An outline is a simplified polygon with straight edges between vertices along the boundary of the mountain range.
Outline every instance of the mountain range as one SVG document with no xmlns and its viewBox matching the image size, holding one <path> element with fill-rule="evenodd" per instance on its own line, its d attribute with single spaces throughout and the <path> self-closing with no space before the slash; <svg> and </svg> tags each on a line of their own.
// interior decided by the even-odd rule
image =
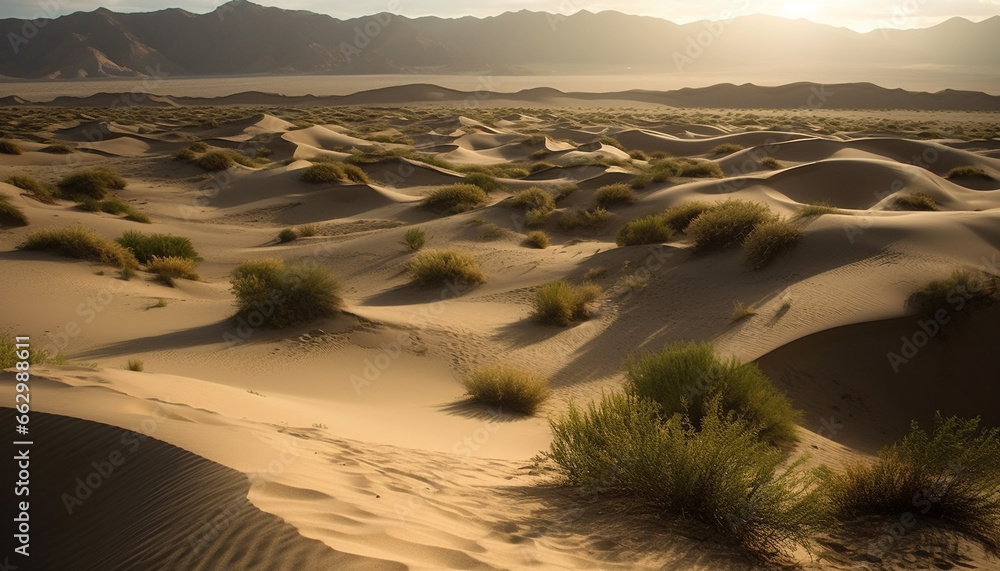
<svg viewBox="0 0 1000 571">
<path fill-rule="evenodd" d="M 752 66 L 756 69 L 841 67 L 911 69 L 924 73 L 946 73 L 952 69 L 975 70 L 994 75 L 1000 60 L 1000 15 L 978 23 L 956 17 L 929 29 L 879 30 L 865 34 L 812 22 L 757 15 L 742 16 L 726 21 L 677 24 L 666 20 L 611 12 L 579 12 L 571 17 L 523 10 L 485 18 L 404 17 L 387 13 L 345 20 L 310 12 L 261 6 L 244 0 L 233 0 L 204 15 L 174 8 L 145 13 L 117 13 L 104 8 L 31 22 L 15 19 L 0 19 L 0 34 L 8 40 L 0 43 L 0 75 L 10 78 L 39 79 L 112 77 L 271 74 L 507 73 L 512 74 L 667 72 L 736 70 Z"/>
</svg>

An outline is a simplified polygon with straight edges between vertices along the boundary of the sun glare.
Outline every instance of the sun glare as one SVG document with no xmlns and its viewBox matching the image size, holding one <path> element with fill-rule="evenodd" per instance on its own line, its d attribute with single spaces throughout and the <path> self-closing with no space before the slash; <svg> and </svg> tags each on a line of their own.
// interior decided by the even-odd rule
<svg viewBox="0 0 1000 571">
<path fill-rule="evenodd" d="M 789 19 L 805 19 L 817 22 L 817 18 L 820 14 L 820 7 L 813 3 L 801 2 L 786 2 L 779 7 L 777 11 L 777 15 Z"/>
</svg>

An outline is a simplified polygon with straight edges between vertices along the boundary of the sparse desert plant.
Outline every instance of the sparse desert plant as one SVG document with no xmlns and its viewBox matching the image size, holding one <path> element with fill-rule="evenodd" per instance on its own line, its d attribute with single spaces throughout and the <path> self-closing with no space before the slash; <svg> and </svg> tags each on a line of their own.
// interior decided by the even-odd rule
<svg viewBox="0 0 1000 571">
<path fill-rule="evenodd" d="M 544 226 L 552 211 L 542 208 L 537 208 L 526 211 L 525 215 L 525 223 L 530 228 L 540 228 Z"/>
<path fill-rule="evenodd" d="M 370 181 L 366 173 L 358 166 L 349 164 L 346 164 L 341 166 L 344 176 L 349 180 L 357 184 L 368 184 Z"/>
<path fill-rule="evenodd" d="M 407 266 L 408 271 L 416 282 L 427 285 L 443 285 L 449 283 L 457 283 L 471 285 L 485 283 L 485 277 L 476 259 L 467 254 L 449 250 L 445 251 L 438 250 L 418 253 L 410 260 Z"/>
<path fill-rule="evenodd" d="M 609 208 L 619 205 L 634 203 L 638 198 L 633 190 L 627 184 L 619 183 L 598 188 L 595 192 L 595 199 L 600 207 Z"/>
<path fill-rule="evenodd" d="M 737 299 L 734 303 L 733 312 L 731 318 L 732 323 L 757 315 L 757 311 L 751 306 Z"/>
<path fill-rule="evenodd" d="M 534 304 L 535 308 L 531 317 L 546 325 L 566 326 L 576 321 L 585 321 L 590 315 L 587 306 L 598 298 L 602 292 L 601 288 L 595 284 L 588 283 L 578 286 L 564 280 L 546 283 L 537 290 Z"/>
<path fill-rule="evenodd" d="M 155 257 L 167 258 L 172 257 L 186 258 L 197 261 L 199 257 L 189 238 L 164 234 L 146 234 L 136 231 L 126 231 L 116 242 L 132 253 L 139 262 L 145 264 Z"/>
<path fill-rule="evenodd" d="M 590 229 L 600 228 L 606 225 L 609 217 L 609 212 L 602 207 L 583 210 L 576 210 L 563 213 L 558 220 L 558 224 L 560 228 L 566 231 L 576 230 L 581 228 Z"/>
<path fill-rule="evenodd" d="M 209 147 L 207 143 L 203 141 L 197 141 L 193 143 L 187 148 L 192 151 L 198 153 L 202 153 L 207 151 Z"/>
<path fill-rule="evenodd" d="M 39 150 L 42 152 L 53 154 L 71 154 L 76 152 L 74 148 L 64 144 L 53 144 L 45 147 Z"/>
<path fill-rule="evenodd" d="M 89 197 L 99 200 L 103 199 L 110 191 L 124 189 L 128 183 L 119 174 L 112 170 L 101 167 L 78 171 L 61 179 L 57 185 L 62 196 L 71 198 L 82 197 Z"/>
<path fill-rule="evenodd" d="M 533 187 L 526 190 L 520 191 L 511 198 L 510 204 L 512 207 L 521 209 L 526 211 L 535 210 L 543 210 L 547 213 L 555 209 L 556 205 L 555 199 L 551 193 L 539 187 Z"/>
<path fill-rule="evenodd" d="M 142 372 L 144 369 L 144 364 L 142 360 L 137 358 L 133 358 L 128 360 L 126 367 L 127 370 L 137 372 Z"/>
<path fill-rule="evenodd" d="M 538 374 L 506 366 L 497 366 L 479 370 L 467 378 L 463 384 L 471 400 L 478 403 L 498 408 L 501 412 L 508 411 L 530 416 L 535 414 L 539 406 L 548 398 L 550 391 L 547 381 Z"/>
<path fill-rule="evenodd" d="M 747 255 L 747 265 L 751 268 L 757 270 L 765 268 L 775 257 L 789 250 L 805 237 L 804 232 L 792 223 L 782 219 L 766 222 L 755 227 L 743 242 L 743 247 Z"/>
<path fill-rule="evenodd" d="M 566 416 L 551 422 L 553 439 L 548 455 L 571 482 L 596 493 L 626 496 L 667 516 L 699 521 L 757 558 L 768 559 L 785 555 L 799 545 L 807 545 L 811 534 L 828 520 L 820 478 L 803 468 L 803 457 L 789 463 L 781 450 L 762 441 L 755 427 L 740 418 L 720 412 L 717 398 L 711 400 L 698 425 L 682 413 L 664 417 L 654 402 L 632 395 L 612 393 L 583 411 L 572 403 Z"/>
<path fill-rule="evenodd" d="M 151 308 L 163 308 L 167 306 L 168 305 L 165 299 L 163 298 L 158 298 L 158 299 L 157 303 L 151 306 Z"/>
<path fill-rule="evenodd" d="M 339 294 L 341 286 L 334 276 L 325 268 L 317 264 L 306 262 L 286 264 L 282 259 L 260 259 L 242 262 L 232 273 L 230 278 L 231 290 L 236 299 L 238 317 L 244 319 L 252 327 L 264 326 L 280 328 L 306 323 L 315 319 L 333 315 L 343 305 Z"/>
<path fill-rule="evenodd" d="M 23 250 L 37 250 L 54 251 L 64 256 L 94 261 L 120 268 L 133 268 L 138 267 L 138 262 L 132 252 L 89 228 L 77 226 L 61 228 L 46 228 L 31 233 L 16 247 Z"/>
<path fill-rule="evenodd" d="M 934 198 L 924 193 L 918 192 L 916 193 L 905 194 L 894 197 L 890 204 L 891 208 L 895 210 L 916 211 L 936 211 L 941 209 Z"/>
<path fill-rule="evenodd" d="M 650 276 L 649 272 L 632 272 L 621 277 L 615 286 L 622 295 L 628 294 L 643 290 L 648 287 L 650 280 Z"/>
<path fill-rule="evenodd" d="M 625 147 L 621 144 L 618 140 L 608 136 L 601 136 L 596 142 L 616 148 L 623 151 L 626 151 Z"/>
<path fill-rule="evenodd" d="M 311 166 L 305 169 L 300 177 L 301 181 L 317 184 L 342 182 L 345 178 L 345 173 L 337 164 L 322 162 Z"/>
<path fill-rule="evenodd" d="M 225 170 L 230 168 L 235 164 L 234 159 L 231 154 L 224 151 L 209 151 L 195 160 L 195 164 L 204 170 L 211 172 Z"/>
<path fill-rule="evenodd" d="M 403 242 L 411 251 L 419 251 L 426 244 L 426 234 L 424 230 L 420 228 L 409 228 L 404 234 Z"/>
<path fill-rule="evenodd" d="M 465 212 L 486 205 L 488 197 L 485 191 L 477 186 L 469 184 L 454 184 L 435 190 L 425 197 L 422 204 L 427 207 L 451 214 Z"/>
<path fill-rule="evenodd" d="M 557 165 L 547 162 L 534 162 L 529 168 L 529 173 L 533 174 L 554 168 L 557 168 Z"/>
<path fill-rule="evenodd" d="M 181 161 L 185 161 L 192 162 L 197 159 L 197 155 L 190 148 L 185 148 L 180 150 L 174 154 L 174 160 Z"/>
<path fill-rule="evenodd" d="M 146 265 L 148 271 L 154 274 L 162 281 L 169 286 L 174 287 L 176 279 L 198 280 L 199 278 L 196 269 L 197 262 L 193 259 L 180 257 L 153 257 Z"/>
<path fill-rule="evenodd" d="M 976 178 L 988 181 L 995 180 L 986 171 L 979 167 L 971 166 L 962 166 L 951 169 L 944 177 L 949 180 L 964 178 Z"/>
<path fill-rule="evenodd" d="M 599 279 L 604 279 L 607 275 L 607 269 L 603 267 L 593 267 L 588 269 L 585 273 L 583 277 L 583 282 L 593 282 Z"/>
<path fill-rule="evenodd" d="M 688 201 L 673 206 L 666 210 L 662 216 L 665 223 L 677 233 L 684 233 L 691 222 L 697 217 L 713 208 L 713 205 L 700 201 Z"/>
<path fill-rule="evenodd" d="M 545 249 L 549 247 L 550 243 L 548 236 L 543 231 L 532 231 L 527 234 L 525 241 L 525 244 L 532 248 L 541 249 Z"/>
<path fill-rule="evenodd" d="M 689 224 L 685 233 L 694 240 L 696 250 L 704 252 L 715 251 L 740 245 L 757 226 L 777 219 L 767 206 L 759 203 L 732 199 L 719 204 L 698 216 Z"/>
<path fill-rule="evenodd" d="M 119 269 L 119 278 L 125 281 L 129 281 L 136 276 L 136 272 L 134 268 L 128 267 Z"/>
<path fill-rule="evenodd" d="M 556 189 L 555 199 L 556 203 L 560 202 L 571 195 L 579 190 L 578 186 L 574 184 L 570 184 L 564 185 Z"/>
<path fill-rule="evenodd" d="M 290 242 L 296 240 L 299 236 L 297 232 L 292 228 L 287 228 L 280 231 L 277 237 L 279 243 L 285 243 Z"/>
<path fill-rule="evenodd" d="M 662 243 L 670 241 L 673 236 L 673 230 L 665 221 L 663 217 L 658 215 L 648 215 L 628 222 L 617 232 L 616 241 L 619 246 L 629 246 Z"/>
<path fill-rule="evenodd" d="M 723 178 L 724 175 L 720 166 L 716 163 L 708 161 L 698 161 L 700 162 L 685 163 L 681 164 L 678 176 L 694 178 Z"/>
<path fill-rule="evenodd" d="M 847 215 L 848 213 L 836 208 L 825 202 L 818 202 L 814 203 L 808 204 L 802 206 L 796 216 L 799 218 L 816 217 L 829 214 L 840 215 Z"/>
<path fill-rule="evenodd" d="M 8 225 L 15 226 L 23 226 L 29 224 L 29 219 L 19 207 L 12 203 L 10 197 L 4 194 L 0 194 L 0 226 Z"/>
<path fill-rule="evenodd" d="M 639 397 L 649 399 L 658 404 L 665 418 L 681 412 L 687 414 L 695 425 L 699 425 L 707 410 L 707 403 L 717 397 L 723 414 L 734 413 L 756 427 L 761 438 L 776 444 L 797 440 L 796 425 L 802 414 L 794 409 L 790 401 L 754 363 L 742 363 L 734 359 L 724 361 L 717 357 L 711 343 L 672 343 L 659 352 L 640 358 L 630 358 L 626 363 L 626 392 Z"/>
<path fill-rule="evenodd" d="M 26 191 L 42 202 L 50 204 L 54 203 L 53 189 L 48 185 L 31 176 L 25 175 L 14 175 L 5 179 L 5 182 Z"/>
<path fill-rule="evenodd" d="M 922 315 L 930 316 L 942 310 L 947 312 L 952 310 L 961 311 L 967 308 L 977 308 L 988 307 L 1000 301 L 1000 278 L 986 273 L 960 269 L 953 272 L 948 278 L 929 282 L 911 293 L 906 302 L 907 307 Z"/>
<path fill-rule="evenodd" d="M 842 518 L 853 518 L 870 515 L 885 515 L 897 518 L 902 514 L 919 520 L 925 518 L 945 522 L 980 542 L 993 554 L 1000 553 L 1000 429 L 982 427 L 980 419 L 945 418 L 939 413 L 935 416 L 933 431 L 929 434 L 914 422 L 909 433 L 898 442 L 881 449 L 876 460 L 852 465 L 830 477 L 830 499 L 835 512 Z"/>
<path fill-rule="evenodd" d="M 639 149 L 635 149 L 628 152 L 630 158 L 637 161 L 647 161 L 651 159 L 643 150 Z"/>
<path fill-rule="evenodd" d="M 502 239 L 511 235 L 510 231 L 494 223 L 487 223 L 482 225 L 479 234 L 479 239 L 486 241 Z"/>
<path fill-rule="evenodd" d="M 319 231 L 317 224 L 305 224 L 297 228 L 297 232 L 299 236 L 304 237 L 312 237 L 317 235 Z"/>
<path fill-rule="evenodd" d="M 0 154 L 14 155 L 18 155 L 22 154 L 22 149 L 15 143 L 9 140 L 5 139 L 0 139 Z"/>
<path fill-rule="evenodd" d="M 761 167 L 770 170 L 778 170 L 784 167 L 783 165 L 773 157 L 768 156 L 760 160 Z"/>
<path fill-rule="evenodd" d="M 466 184 L 474 185 L 489 193 L 502 190 L 505 187 L 500 183 L 491 175 L 484 173 L 471 173 L 464 177 L 463 182 Z"/>
<path fill-rule="evenodd" d="M 725 143 L 719 145 L 715 147 L 711 150 L 711 154 L 718 156 L 727 155 L 740 151 L 746 148 L 742 145 L 734 143 Z"/>
<path fill-rule="evenodd" d="M 17 362 L 26 360 L 18 357 L 18 349 L 16 339 L 13 333 L 9 330 L 0 330 L 0 369 L 4 369 L 15 367 Z M 47 362 L 50 356 L 48 352 L 41 350 L 33 349 L 26 351 L 28 364 L 41 364 Z"/>
</svg>

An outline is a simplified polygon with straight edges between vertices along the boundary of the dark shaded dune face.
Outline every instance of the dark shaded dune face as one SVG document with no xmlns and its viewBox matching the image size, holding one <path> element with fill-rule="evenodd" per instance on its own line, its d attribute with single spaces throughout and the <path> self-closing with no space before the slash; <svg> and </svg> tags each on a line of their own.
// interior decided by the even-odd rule
<svg viewBox="0 0 1000 571">
<path fill-rule="evenodd" d="M 255 507 L 246 497 L 251 483 L 243 474 L 142 434 L 75 418 L 31 412 L 30 497 L 13 498 L 13 486 L 7 488 L 5 507 L 27 499 L 30 503 L 30 565 L 21 565 L 20 555 L 9 560 L 24 569 L 137 570 L 285 570 L 380 569 L 405 568 L 401 565 L 337 552 L 318 541 L 303 537 L 296 529 L 279 518 Z M 3 426 L 13 426 L 14 410 L 6 408 L 0 410 Z M 8 482 L 15 482 L 14 462 L 4 462 Z M 155 430 L 156 421 L 149 417 L 145 430 Z M 3 544 L 8 545 L 13 537 L 5 532 Z M 14 553 L 11 546 L 3 554 Z"/>
</svg>

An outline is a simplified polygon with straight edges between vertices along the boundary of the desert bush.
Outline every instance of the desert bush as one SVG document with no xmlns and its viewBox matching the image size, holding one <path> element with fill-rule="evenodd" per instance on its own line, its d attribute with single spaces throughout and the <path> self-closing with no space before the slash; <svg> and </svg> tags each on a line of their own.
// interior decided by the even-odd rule
<svg viewBox="0 0 1000 571">
<path fill-rule="evenodd" d="M 0 225 L 11 225 L 22 226 L 30 224 L 28 218 L 20 208 L 11 202 L 10 197 L 4 194 L 0 194 Z"/>
<path fill-rule="evenodd" d="M 640 358 L 631 358 L 626 363 L 626 393 L 657 402 L 665 418 L 684 411 L 695 425 L 699 425 L 706 412 L 706 403 L 717 397 L 723 414 L 734 413 L 757 428 L 761 438 L 775 444 L 796 441 L 796 424 L 802 415 L 793 408 L 788 397 L 774 385 L 756 364 L 734 360 L 724 361 L 717 357 L 710 343 L 672 343 L 659 352 Z"/>
<path fill-rule="evenodd" d="M 568 231 L 582 228 L 591 229 L 601 228 L 607 224 L 609 214 L 607 210 L 601 207 L 585 210 L 577 210 L 563 213 L 558 220 L 558 224 L 561 229 Z"/>
<path fill-rule="evenodd" d="M 469 184 L 454 184 L 436 190 L 427 195 L 423 201 L 423 205 L 439 211 L 454 214 L 472 210 L 486 204 L 488 197 L 485 191 L 477 186 Z"/>
<path fill-rule="evenodd" d="M 527 235 L 525 242 L 529 247 L 540 249 L 545 249 L 549 247 L 550 243 L 548 236 L 543 231 L 530 231 Z"/>
<path fill-rule="evenodd" d="M 954 271 L 947 279 L 931 281 L 911 293 L 906 302 L 906 306 L 920 314 L 930 316 L 943 309 L 963 310 L 967 308 L 977 308 L 988 307 L 1000 301 L 1000 278 L 989 274 L 962 269 Z"/>
<path fill-rule="evenodd" d="M 231 290 L 236 299 L 237 315 L 255 327 L 261 325 L 280 328 L 306 323 L 318 318 L 332 316 L 342 305 L 339 282 L 322 266 L 308 262 L 287 264 L 282 259 L 260 259 L 243 262 L 233 271 L 230 278 Z"/>
<path fill-rule="evenodd" d="M 419 228 L 410 228 L 405 233 L 403 242 L 411 251 L 419 251 L 426 244 L 426 234 L 424 230 Z"/>
<path fill-rule="evenodd" d="M 104 198 L 110 191 L 124 189 L 128 183 L 117 172 L 106 168 L 100 167 L 80 171 L 66 176 L 59 181 L 57 185 L 62 196 L 70 198 L 83 197 L 89 197 L 99 200 Z"/>
<path fill-rule="evenodd" d="M 138 266 L 138 262 L 133 254 L 122 246 L 106 238 L 90 228 L 79 227 L 47 228 L 30 233 L 17 247 L 23 250 L 43 250 L 56 252 L 64 256 L 100 262 L 120 268 L 134 268 Z"/>
<path fill-rule="evenodd" d="M 747 264 L 751 269 L 760 270 L 767 266 L 774 258 L 795 246 L 806 235 L 798 227 L 784 219 L 780 219 L 759 224 L 747 237 L 742 244 L 747 256 Z"/>
<path fill-rule="evenodd" d="M 188 148 L 177 151 L 173 156 L 174 160 L 181 161 L 185 161 L 192 162 L 197 159 L 197 155 L 192 151 Z"/>
<path fill-rule="evenodd" d="M 779 170 L 783 167 L 780 162 L 772 157 L 764 157 L 760 162 L 761 167 L 770 170 Z"/>
<path fill-rule="evenodd" d="M 317 235 L 319 231 L 318 225 L 314 224 L 305 224 L 297 228 L 297 232 L 299 236 L 306 237 L 312 237 Z"/>
<path fill-rule="evenodd" d="M 711 402 L 698 427 L 682 413 L 664 418 L 655 403 L 639 397 L 612 393 L 583 411 L 571 403 L 568 414 L 552 423 L 553 440 L 548 455 L 572 483 L 596 492 L 628 497 L 643 510 L 653 509 L 666 516 L 694 520 L 708 526 L 755 557 L 766 559 L 786 555 L 798 545 L 807 544 L 812 533 L 828 520 L 820 479 L 803 468 L 804 458 L 788 463 L 783 452 L 761 440 L 755 427 L 738 418 L 720 412 L 717 398 Z"/>
<path fill-rule="evenodd" d="M 491 175 L 483 173 L 473 173 L 465 176 L 463 180 L 464 183 L 476 186 L 488 193 L 502 190 L 505 187 L 500 183 Z"/>
<path fill-rule="evenodd" d="M 197 166 L 207 171 L 219 171 L 229 169 L 235 164 L 234 159 L 231 154 L 224 151 L 209 151 L 194 161 Z"/>
<path fill-rule="evenodd" d="M 42 202 L 52 204 L 54 201 L 53 189 L 48 185 L 31 176 L 25 175 L 14 175 L 5 179 L 5 182 L 26 191 Z"/>
<path fill-rule="evenodd" d="M 531 172 L 523 165 L 512 163 L 499 163 L 501 164 L 481 165 L 475 164 L 458 166 L 450 168 L 459 172 L 467 174 L 484 174 L 491 177 L 516 179 L 526 176 Z"/>
<path fill-rule="evenodd" d="M 732 322 L 736 322 L 747 318 L 757 314 L 756 310 L 750 305 L 738 300 L 734 301 L 733 312 L 731 318 Z"/>
<path fill-rule="evenodd" d="M 606 145 L 611 146 L 623 151 L 626 151 L 625 147 L 621 144 L 618 140 L 608 136 L 601 136 L 596 142 Z"/>
<path fill-rule="evenodd" d="M 607 208 L 623 204 L 633 204 L 638 198 L 633 190 L 627 184 L 619 183 L 598 188 L 595 192 L 595 198 L 599 206 Z"/>
<path fill-rule="evenodd" d="M 599 279 L 604 279 L 607 275 L 607 269 L 603 267 L 593 267 L 588 269 L 585 273 L 583 277 L 583 282 L 593 282 Z"/>
<path fill-rule="evenodd" d="M 711 150 L 711 154 L 718 156 L 731 154 L 745 149 L 746 148 L 742 145 L 734 143 L 726 143 L 718 145 Z"/>
<path fill-rule="evenodd" d="M 64 144 L 54 144 L 44 147 L 39 151 L 52 154 L 71 154 L 77 151 L 73 148 Z"/>
<path fill-rule="evenodd" d="M 960 178 L 977 178 L 989 181 L 995 180 L 981 168 L 972 166 L 962 166 L 951 169 L 945 176 L 945 178 L 950 180 Z"/>
<path fill-rule="evenodd" d="M 686 234 L 694 240 L 696 249 L 700 251 L 715 251 L 740 245 L 757 226 L 776 219 L 766 205 L 740 200 L 727 200 L 696 217 L 687 227 Z"/>
<path fill-rule="evenodd" d="M 650 159 L 649 155 L 642 150 L 636 149 L 628 152 L 630 159 L 641 161 L 649 161 Z"/>
<path fill-rule="evenodd" d="M 905 194 L 894 197 L 890 204 L 891 208 L 895 210 L 918 211 L 936 211 L 941 209 L 934 198 L 924 193 L 917 193 Z"/>
<path fill-rule="evenodd" d="M 420 252 L 409 261 L 407 268 L 413 279 L 419 283 L 427 285 L 443 285 L 448 283 L 479 284 L 486 281 L 478 263 L 472 256 L 454 251 L 439 251 Z"/>
<path fill-rule="evenodd" d="M 26 360 L 19 358 L 17 345 L 15 335 L 9 330 L 0 330 L 0 369 L 4 369 L 15 367 L 17 362 Z M 50 357 L 46 351 L 34 349 L 26 350 L 28 363 L 32 365 L 46 363 Z"/>
<path fill-rule="evenodd" d="M 830 477 L 830 499 L 835 512 L 842 518 L 854 518 L 870 515 L 887 515 L 898 519 L 902 513 L 916 519 L 926 518 L 945 522 L 980 542 L 995 555 L 1000 551 L 1000 429 L 982 427 L 980 419 L 945 418 L 939 413 L 935 416 L 933 431 L 929 434 L 914 422 L 909 433 L 898 442 L 881 449 L 876 460 L 854 464 Z"/>
<path fill-rule="evenodd" d="M 530 228 L 539 228 L 545 225 L 552 211 L 542 208 L 537 208 L 526 211 L 525 215 L 525 223 Z"/>
<path fill-rule="evenodd" d="M 140 263 L 146 264 L 155 257 L 165 258 L 176 257 L 190 259 L 196 261 L 200 259 L 189 238 L 164 234 L 146 234 L 136 231 L 126 231 L 116 242 L 132 253 Z"/>
<path fill-rule="evenodd" d="M 849 213 L 836 208 L 824 202 L 816 202 L 818 203 L 807 204 L 802 206 L 796 216 L 799 218 L 816 217 L 829 214 L 846 215 Z"/>
<path fill-rule="evenodd" d="M 549 325 L 566 326 L 575 321 L 582 321 L 588 319 L 590 315 L 587 306 L 598 298 L 602 291 L 598 284 L 588 283 L 578 286 L 563 280 L 559 280 L 542 285 L 536 292 L 534 304 L 535 308 L 532 317 L 542 323 Z"/>
<path fill-rule="evenodd" d="M 529 174 L 533 174 L 557 167 L 555 164 L 546 162 L 534 162 L 529 168 Z"/>
<path fill-rule="evenodd" d="M 555 199 L 556 203 L 560 202 L 571 195 L 579 190 L 578 186 L 574 184 L 567 184 L 560 187 L 556 189 Z"/>
<path fill-rule="evenodd" d="M 527 211 L 536 209 L 543 210 L 547 213 L 555 209 L 556 203 L 554 196 L 550 192 L 538 187 L 533 187 L 526 190 L 520 191 L 511 198 L 510 204 L 512 207 L 521 209 Z"/>
<path fill-rule="evenodd" d="M 173 288 L 177 279 L 199 280 L 199 276 L 196 270 L 196 266 L 197 262 L 193 259 L 180 257 L 153 257 L 146 265 L 146 269 L 155 275 L 162 281 Z"/>
<path fill-rule="evenodd" d="M 128 360 L 126 367 L 127 370 L 137 372 L 142 372 L 144 369 L 144 364 L 142 360 L 135 358 L 133 358 Z"/>
<path fill-rule="evenodd" d="M 494 223 L 484 223 L 481 228 L 478 236 L 480 240 L 488 241 L 491 240 L 496 240 L 508 237 L 512 234 L 510 231 Z"/>
<path fill-rule="evenodd" d="M 359 184 L 368 184 L 370 181 L 366 173 L 356 165 L 346 164 L 341 167 L 345 177 L 352 182 Z"/>
<path fill-rule="evenodd" d="M 285 243 L 293 241 L 298 238 L 298 234 L 293 228 L 287 228 L 280 231 L 277 237 L 279 243 Z"/>
<path fill-rule="evenodd" d="M 14 155 L 18 155 L 22 154 L 22 149 L 15 143 L 6 139 L 0 139 L 0 154 Z"/>
<path fill-rule="evenodd" d="M 665 223 L 677 233 L 681 233 L 686 232 L 688 226 L 697 217 L 713 208 L 711 204 L 699 201 L 688 201 L 673 206 L 666 210 L 662 216 Z"/>
<path fill-rule="evenodd" d="M 320 184 L 323 183 L 336 183 L 345 180 L 345 173 L 337 164 L 325 163 L 314 164 L 304 170 L 300 178 L 304 182 Z"/>
<path fill-rule="evenodd" d="M 663 217 L 658 215 L 648 215 L 628 222 L 617 232 L 616 241 L 619 246 L 629 246 L 662 243 L 671 240 L 673 236 L 673 229 L 665 222 Z"/>
<path fill-rule="evenodd" d="M 685 163 L 681 165 L 678 176 L 696 178 L 723 178 L 724 175 L 720 166 L 716 163 L 708 161 L 702 161 L 691 163 Z"/>
<path fill-rule="evenodd" d="M 499 366 L 479 370 L 466 379 L 463 384 L 472 401 L 486 405 L 496 407 L 501 411 L 511 411 L 525 415 L 534 415 L 538 408 L 548 397 L 550 393 L 547 381 L 538 374 L 506 366 Z"/>
</svg>

